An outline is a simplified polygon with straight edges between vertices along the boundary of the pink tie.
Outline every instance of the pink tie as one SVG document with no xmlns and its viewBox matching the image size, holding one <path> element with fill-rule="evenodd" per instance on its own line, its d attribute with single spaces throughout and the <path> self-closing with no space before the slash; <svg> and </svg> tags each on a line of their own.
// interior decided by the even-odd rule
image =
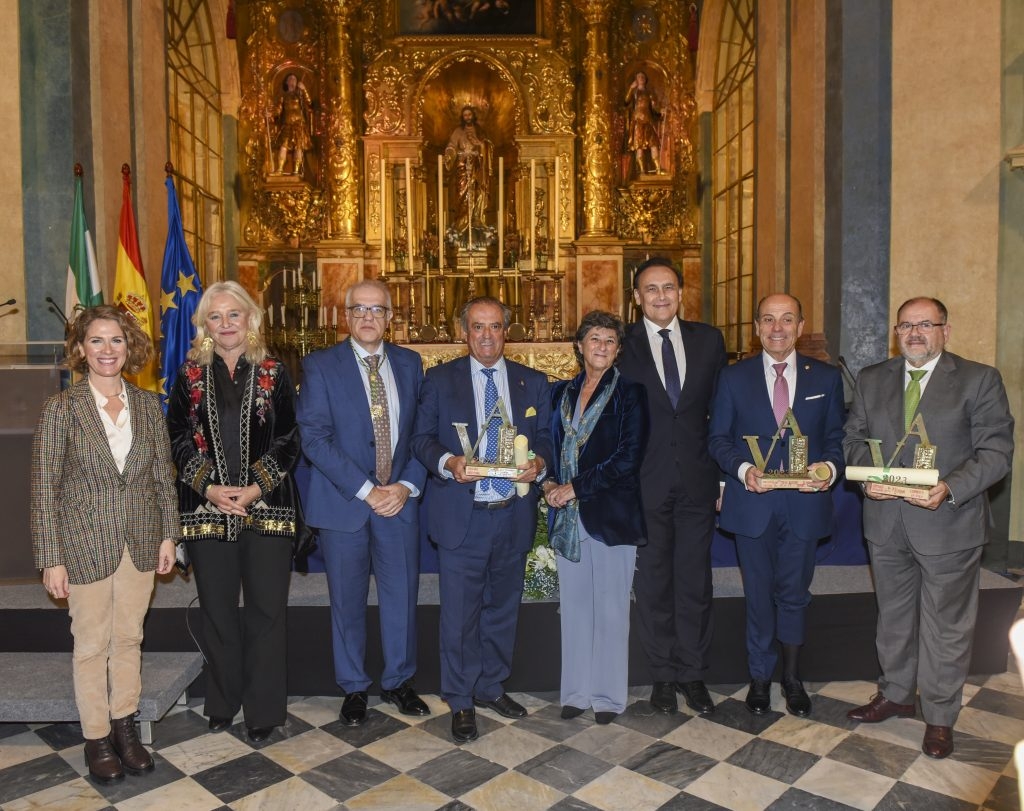
<svg viewBox="0 0 1024 811">
<path fill-rule="evenodd" d="M 777 363 L 772 365 L 776 373 L 776 378 L 774 382 L 773 397 L 773 410 L 777 425 L 781 425 L 786 416 L 786 413 L 790 406 L 789 390 L 788 383 L 784 375 L 787 363 Z"/>
</svg>

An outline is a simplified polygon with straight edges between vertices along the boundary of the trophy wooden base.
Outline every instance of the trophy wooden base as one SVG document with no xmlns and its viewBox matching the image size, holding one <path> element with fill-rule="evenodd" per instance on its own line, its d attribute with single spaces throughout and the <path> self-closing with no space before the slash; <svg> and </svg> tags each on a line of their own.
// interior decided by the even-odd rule
<svg viewBox="0 0 1024 811">
<path fill-rule="evenodd" d="M 523 472 L 515 466 L 501 465 L 478 460 L 466 464 L 466 475 L 494 478 L 515 479 Z"/>
<path fill-rule="evenodd" d="M 821 482 L 806 476 L 797 477 L 775 476 L 770 476 L 766 475 L 759 480 L 761 485 L 765 490 L 786 489 L 799 489 L 812 487 Z"/>
<path fill-rule="evenodd" d="M 873 485 L 872 492 L 877 494 L 894 496 L 902 498 L 921 498 L 925 497 L 931 487 L 925 486 L 904 485 L 875 482 L 868 482 Z"/>
</svg>

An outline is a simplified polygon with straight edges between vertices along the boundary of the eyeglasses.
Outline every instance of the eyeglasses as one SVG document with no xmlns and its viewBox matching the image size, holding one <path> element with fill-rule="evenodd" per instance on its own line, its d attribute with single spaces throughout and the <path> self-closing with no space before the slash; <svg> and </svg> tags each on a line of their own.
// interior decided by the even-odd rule
<svg viewBox="0 0 1024 811">
<path fill-rule="evenodd" d="M 916 327 L 921 334 L 929 334 L 934 328 L 944 326 L 946 322 L 936 323 L 928 320 L 914 323 L 908 322 L 901 322 L 895 325 L 896 334 L 903 335 L 909 334 Z"/>
<path fill-rule="evenodd" d="M 384 318 L 387 314 L 391 312 L 390 308 L 380 305 L 374 305 L 370 306 L 364 305 L 355 305 L 347 308 L 350 315 L 356 318 L 364 318 L 367 314 L 371 314 L 375 318 Z"/>
</svg>

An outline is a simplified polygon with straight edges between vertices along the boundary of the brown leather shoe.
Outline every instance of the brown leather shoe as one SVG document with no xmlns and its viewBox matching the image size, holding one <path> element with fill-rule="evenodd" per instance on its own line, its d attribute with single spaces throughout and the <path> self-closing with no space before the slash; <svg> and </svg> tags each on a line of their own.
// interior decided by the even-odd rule
<svg viewBox="0 0 1024 811">
<path fill-rule="evenodd" d="M 879 691 L 868 704 L 855 708 L 847 713 L 847 719 L 864 723 L 878 723 L 893 717 L 902 717 L 906 718 L 913 717 L 915 713 L 915 704 L 901 704 L 890 701 Z"/>
<path fill-rule="evenodd" d="M 124 775 L 120 759 L 115 751 L 109 735 L 99 739 L 86 739 L 85 744 L 85 759 L 89 773 L 96 781 L 103 783 L 110 783 L 124 779 Z"/>
<path fill-rule="evenodd" d="M 111 720 L 111 742 L 125 769 L 132 774 L 142 774 L 154 769 L 154 762 L 151 756 L 138 739 L 135 727 L 134 713 L 123 718 Z"/>
<path fill-rule="evenodd" d="M 922 745 L 922 752 L 931 758 L 940 759 L 948 757 L 954 750 L 952 727 L 942 726 L 927 724 Z"/>
</svg>

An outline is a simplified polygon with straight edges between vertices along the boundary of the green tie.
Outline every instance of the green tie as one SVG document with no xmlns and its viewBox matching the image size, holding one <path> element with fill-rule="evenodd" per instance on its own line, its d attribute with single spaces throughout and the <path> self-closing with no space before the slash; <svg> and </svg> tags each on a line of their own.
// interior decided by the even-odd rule
<svg viewBox="0 0 1024 811">
<path fill-rule="evenodd" d="M 920 382 L 926 373 L 926 370 L 912 370 L 909 372 L 911 379 L 906 388 L 905 393 L 905 431 L 909 431 L 912 422 L 916 413 L 921 397 L 921 386 Z"/>
</svg>

